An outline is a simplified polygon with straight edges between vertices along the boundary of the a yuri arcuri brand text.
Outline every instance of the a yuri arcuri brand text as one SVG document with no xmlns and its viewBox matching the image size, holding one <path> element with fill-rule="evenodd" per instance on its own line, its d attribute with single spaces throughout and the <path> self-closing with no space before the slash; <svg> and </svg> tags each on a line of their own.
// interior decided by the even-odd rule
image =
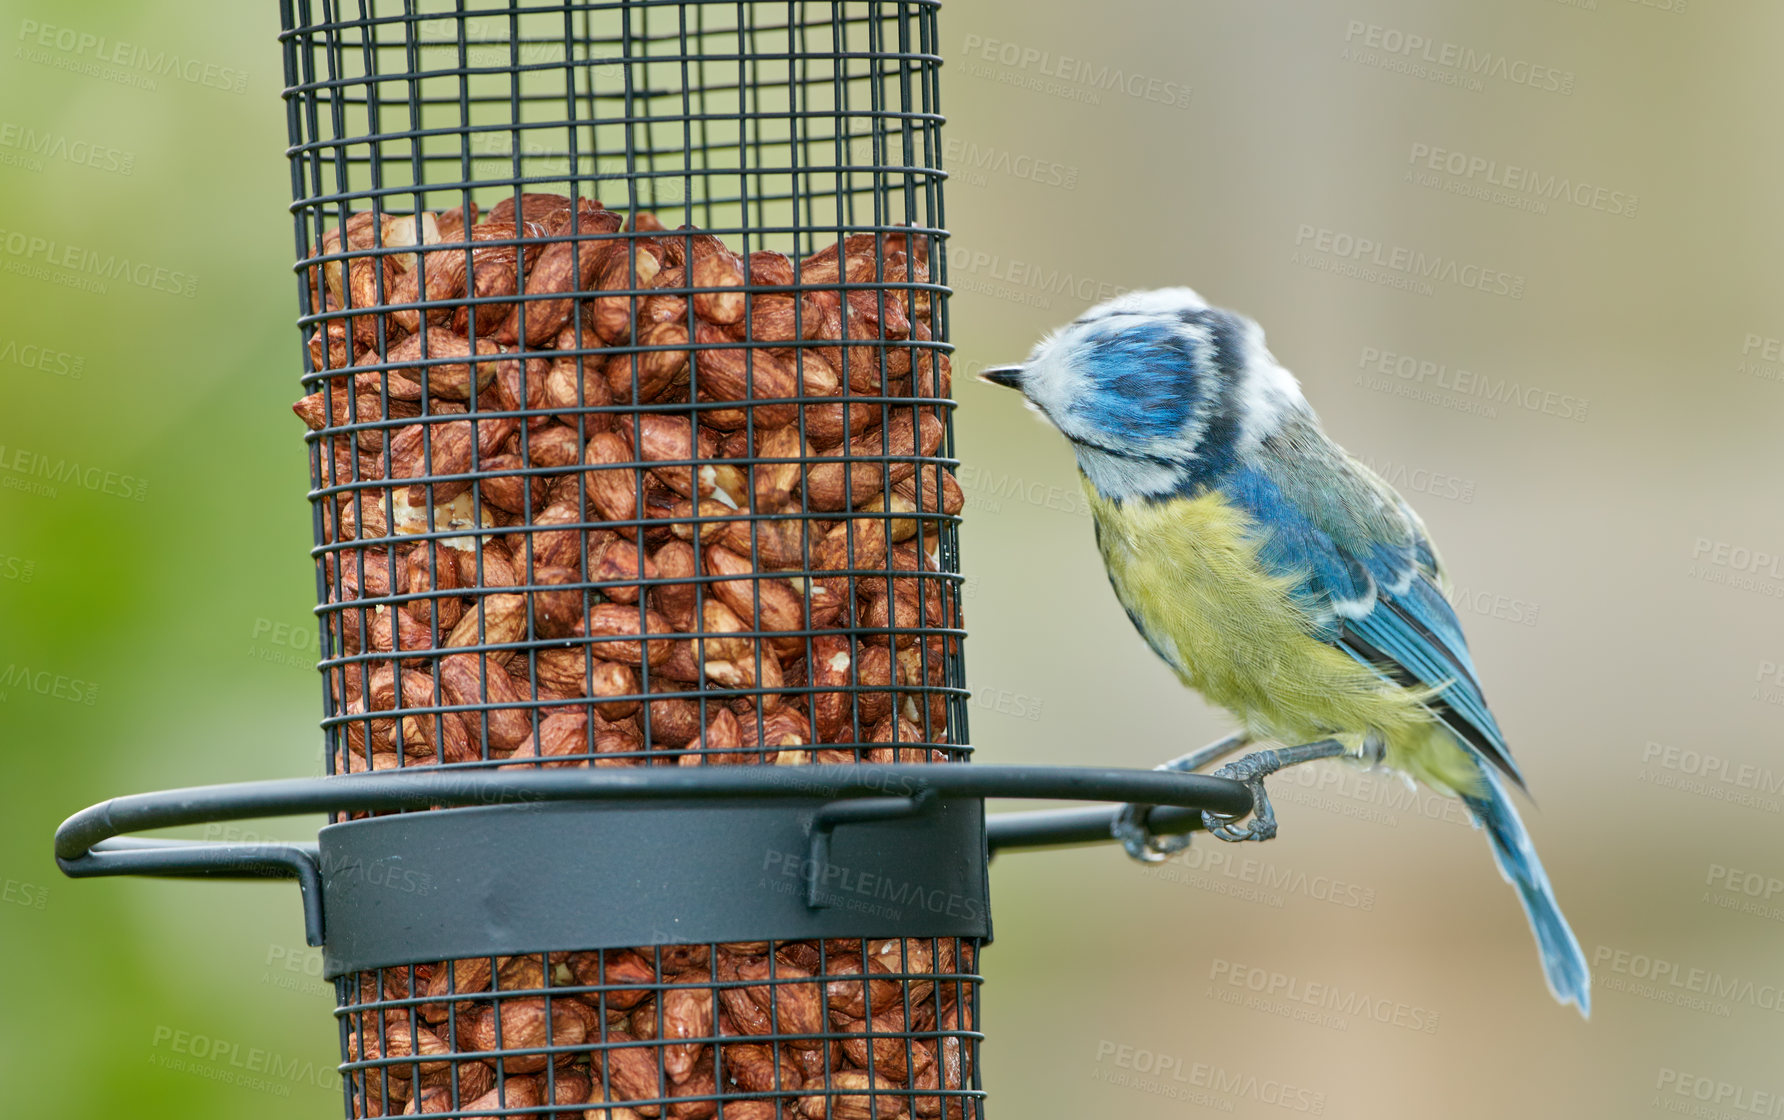
<svg viewBox="0 0 1784 1120">
<path fill-rule="evenodd" d="M 88 67 L 99 68 L 94 75 L 153 90 L 157 79 L 170 79 L 237 94 L 245 93 L 249 73 L 242 69 L 77 28 L 24 19 L 20 22 L 15 55 L 29 61 L 83 73 Z"/>
</svg>

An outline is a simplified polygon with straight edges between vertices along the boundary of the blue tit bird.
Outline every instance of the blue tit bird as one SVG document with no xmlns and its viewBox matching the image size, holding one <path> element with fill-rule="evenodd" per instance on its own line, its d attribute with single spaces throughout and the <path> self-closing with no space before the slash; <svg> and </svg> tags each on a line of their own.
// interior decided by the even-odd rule
<svg viewBox="0 0 1784 1120">
<path fill-rule="evenodd" d="M 1215 772 L 1248 781 L 1255 799 L 1249 827 L 1209 814 L 1209 831 L 1226 840 L 1268 839 L 1276 827 L 1261 778 L 1284 765 L 1344 754 L 1391 769 L 1461 799 L 1476 824 L 1486 831 L 1501 873 L 1516 888 L 1536 938 L 1549 987 L 1557 1000 L 1589 1013 L 1589 967 L 1508 794 L 1505 783 L 1526 787 L 1482 692 L 1457 616 L 1446 598 L 1444 568 L 1421 520 L 1396 491 L 1326 436 L 1293 376 L 1272 357 L 1256 322 L 1211 305 L 1189 288 L 1128 293 L 1098 305 L 1036 344 L 1026 363 L 984 371 L 983 380 L 1016 390 L 1068 440 L 1075 454 L 1109 580 L 1135 628 L 1184 683 L 1237 717 L 1237 734 L 1165 766 L 1191 770 L 1257 741 L 1288 745 L 1247 756 Z M 1137 858 L 1158 858 L 1186 842 L 1148 834 L 1142 805 L 1117 817 L 1116 834 Z"/>
</svg>

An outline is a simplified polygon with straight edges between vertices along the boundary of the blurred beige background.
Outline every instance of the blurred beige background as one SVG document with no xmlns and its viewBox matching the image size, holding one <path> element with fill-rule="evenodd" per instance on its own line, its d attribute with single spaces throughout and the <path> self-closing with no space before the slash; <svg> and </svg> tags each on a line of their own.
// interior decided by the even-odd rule
<svg viewBox="0 0 1784 1120">
<path fill-rule="evenodd" d="M 1138 869 L 1111 848 L 1001 857 L 993 867 L 998 939 L 986 956 L 984 1073 L 993 1116 L 1276 1117 L 1769 1115 L 1784 1087 L 1784 832 L 1784 560 L 1775 452 L 1784 400 L 1783 172 L 1784 14 L 1775 5 L 1615 0 L 1355 4 L 1318 11 L 1286 3 L 960 0 L 943 12 L 956 370 L 1022 357 L 1038 335 L 1118 289 L 1183 283 L 1259 319 L 1334 435 L 1408 494 L 1445 550 L 1486 687 L 1541 805 L 1526 816 L 1597 980 L 1590 1024 L 1549 1000 L 1517 901 L 1453 806 L 1336 767 L 1276 783 L 1283 834 L 1269 846 L 1198 846 L 1159 870 Z M 317 772 L 319 744 L 305 455 L 288 403 L 298 394 L 287 170 L 275 5 L 0 4 L 0 384 L 0 881 L 0 1081 L 16 1116 L 338 1116 L 331 1001 L 289 888 L 61 879 L 48 858 L 54 824 L 80 806 L 121 792 Z M 1008 396 L 960 376 L 957 432 L 971 515 L 964 534 L 973 738 L 983 760 L 1153 765 L 1224 730 L 1132 634 L 1100 574 L 1067 449 Z M 149 89 L 86 72 L 96 47 L 37 46 L 44 24 L 184 55 L 200 68 Z M 150 279 L 86 292 L 34 267 L 29 238 L 129 255 Z M 81 480 L 47 487 L 29 473 L 40 457 L 81 464 Z M 203 1075 L 176 1067 L 196 1039 L 214 1051 Z M 64 142 L 35 156 L 25 133 Z"/>
</svg>

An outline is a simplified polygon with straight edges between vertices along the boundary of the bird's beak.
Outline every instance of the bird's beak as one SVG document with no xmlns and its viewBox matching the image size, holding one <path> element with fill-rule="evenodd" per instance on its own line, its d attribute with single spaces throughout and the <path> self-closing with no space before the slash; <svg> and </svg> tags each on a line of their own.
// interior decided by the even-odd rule
<svg viewBox="0 0 1784 1120">
<path fill-rule="evenodd" d="M 986 382 L 1006 388 L 1020 390 L 1024 368 L 1018 364 L 1009 366 L 994 367 L 984 370 L 979 374 L 979 378 Z"/>
</svg>

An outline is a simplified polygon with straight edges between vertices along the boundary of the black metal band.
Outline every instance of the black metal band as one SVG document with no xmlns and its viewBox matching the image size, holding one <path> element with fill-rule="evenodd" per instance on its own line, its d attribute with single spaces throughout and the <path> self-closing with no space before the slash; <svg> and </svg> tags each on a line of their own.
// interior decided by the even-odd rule
<svg viewBox="0 0 1784 1120">
<path fill-rule="evenodd" d="M 815 854 L 810 827 L 825 801 L 680 802 L 613 805 L 574 803 L 502 806 L 380 817 L 329 826 L 320 833 L 320 857 L 327 935 L 324 950 L 324 976 L 429 960 L 641 945 L 863 937 L 990 937 L 981 800 L 966 798 L 940 803 L 917 818 L 850 823 L 835 830 L 823 854 Z M 815 885 L 818 908 L 808 906 L 809 888 Z"/>
</svg>

